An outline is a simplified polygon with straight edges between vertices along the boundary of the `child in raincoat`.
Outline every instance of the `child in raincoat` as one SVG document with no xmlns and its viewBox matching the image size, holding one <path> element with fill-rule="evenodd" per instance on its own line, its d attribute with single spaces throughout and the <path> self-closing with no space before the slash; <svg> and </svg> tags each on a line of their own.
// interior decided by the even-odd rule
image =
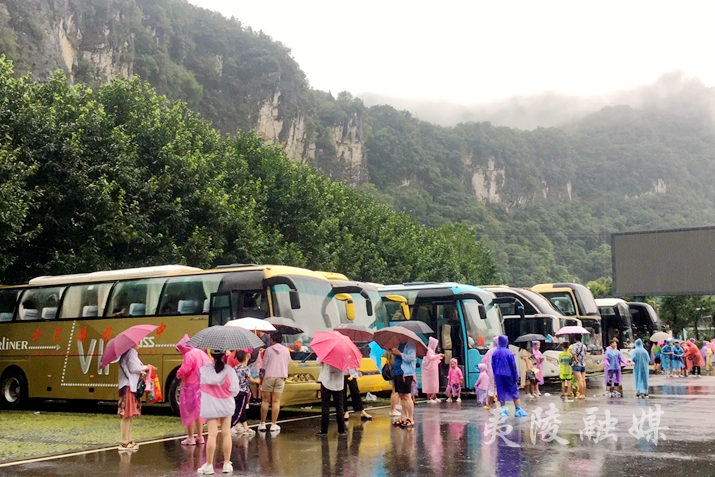
<svg viewBox="0 0 715 477">
<path fill-rule="evenodd" d="M 475 385 L 475 392 L 477 400 L 477 404 L 482 406 L 489 411 L 490 407 L 488 401 L 488 392 L 490 385 L 490 380 L 486 364 L 480 363 L 478 366 L 479 373 L 480 371 L 479 377 Z"/>
<path fill-rule="evenodd" d="M 180 388 L 179 403 L 182 426 L 187 428 L 187 438 L 180 443 L 189 446 L 204 443 L 203 431 L 203 421 L 200 415 L 201 394 L 200 389 L 200 368 L 212 361 L 204 351 L 188 345 L 189 337 L 187 333 L 176 345 L 177 350 L 183 355 L 183 362 L 176 375 L 181 381 Z"/>
<path fill-rule="evenodd" d="M 615 397 L 622 397 L 621 377 L 622 379 L 621 365 L 627 365 L 627 362 L 623 358 L 618 346 L 618 342 L 614 340 L 604 354 L 604 366 L 605 378 L 607 389 L 605 395 Z M 650 361 L 650 357 L 648 357 L 648 361 Z"/>
<path fill-rule="evenodd" d="M 458 366 L 458 361 L 455 357 L 450 360 L 450 366 L 448 376 L 448 380 L 446 392 L 447 402 L 452 402 L 453 398 L 457 402 L 462 402 L 460 397 L 463 378 L 463 374 L 461 370 Z"/>
<path fill-rule="evenodd" d="M 426 394 L 428 399 L 428 403 L 437 403 L 441 401 L 436 397 L 439 390 L 439 364 L 445 356 L 436 352 L 438 344 L 438 340 L 430 336 L 428 344 L 428 350 L 426 354 L 422 359 L 422 392 Z"/>
<path fill-rule="evenodd" d="M 529 414 L 521 408 L 518 386 L 520 378 L 513 353 L 508 349 L 508 338 L 505 334 L 498 337 L 498 347 L 492 356 L 491 362 L 495 380 L 497 393 L 497 399 L 499 400 L 501 407 L 500 415 L 507 418 L 509 414 L 504 401 L 511 400 L 515 403 L 515 417 L 525 417 Z"/>
</svg>

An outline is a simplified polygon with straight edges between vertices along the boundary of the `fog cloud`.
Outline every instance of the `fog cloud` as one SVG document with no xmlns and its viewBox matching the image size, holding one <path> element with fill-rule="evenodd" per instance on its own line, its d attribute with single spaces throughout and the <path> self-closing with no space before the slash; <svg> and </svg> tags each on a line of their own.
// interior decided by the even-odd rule
<svg viewBox="0 0 715 477">
<path fill-rule="evenodd" d="M 559 126 L 584 117 L 607 106 L 628 105 L 635 108 L 664 110 L 681 115 L 700 115 L 705 113 L 715 117 L 715 88 L 705 86 L 700 79 L 688 76 L 680 70 L 663 75 L 651 84 L 623 90 L 606 95 L 582 97 L 562 94 L 557 92 L 545 92 L 537 95 L 517 96 L 491 102 L 469 105 L 448 101 L 422 100 L 387 96 L 375 93 L 363 93 L 358 95 L 367 106 L 379 104 L 388 104 L 399 110 L 407 110 L 420 119 L 445 126 L 452 126 L 460 122 L 475 121 L 488 121 L 496 125 L 524 129 Z"/>
</svg>

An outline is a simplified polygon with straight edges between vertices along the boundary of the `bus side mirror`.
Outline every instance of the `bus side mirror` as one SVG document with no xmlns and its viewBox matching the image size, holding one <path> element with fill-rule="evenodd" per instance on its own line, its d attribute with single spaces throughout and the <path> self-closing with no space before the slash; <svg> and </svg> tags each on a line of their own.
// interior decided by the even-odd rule
<svg viewBox="0 0 715 477">
<path fill-rule="evenodd" d="M 345 306 L 346 316 L 351 321 L 355 319 L 356 315 L 355 307 L 354 302 L 351 295 L 346 293 L 335 294 L 336 299 L 344 303 Z"/>
<path fill-rule="evenodd" d="M 487 318 L 487 313 L 486 308 L 484 305 L 480 304 L 478 305 L 479 315 L 482 320 L 486 320 Z"/>
<path fill-rule="evenodd" d="M 371 300 L 367 299 L 369 300 L 366 300 L 366 310 L 367 316 L 372 316 L 373 314 L 373 309 Z"/>
<path fill-rule="evenodd" d="M 301 308 L 299 292 L 296 290 L 290 290 L 289 293 L 289 297 L 290 301 L 291 309 L 299 309 Z"/>
<path fill-rule="evenodd" d="M 406 303 L 401 303 L 401 309 L 402 313 L 406 320 L 410 320 L 411 319 L 411 315 L 409 307 Z"/>
<path fill-rule="evenodd" d="M 525 312 L 523 304 L 520 300 L 516 299 L 514 303 L 516 308 L 516 310 L 522 320 L 525 319 Z"/>
</svg>

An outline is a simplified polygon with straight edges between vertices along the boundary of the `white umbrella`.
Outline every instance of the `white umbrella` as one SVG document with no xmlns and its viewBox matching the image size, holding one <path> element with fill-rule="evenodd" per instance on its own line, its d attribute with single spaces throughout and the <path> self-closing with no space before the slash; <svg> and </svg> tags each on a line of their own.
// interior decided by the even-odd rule
<svg viewBox="0 0 715 477">
<path fill-rule="evenodd" d="M 270 323 L 262 319 L 254 318 L 242 318 L 234 320 L 229 321 L 225 326 L 237 327 L 245 329 L 251 331 L 256 331 L 271 332 L 276 331 L 276 328 Z"/>
</svg>

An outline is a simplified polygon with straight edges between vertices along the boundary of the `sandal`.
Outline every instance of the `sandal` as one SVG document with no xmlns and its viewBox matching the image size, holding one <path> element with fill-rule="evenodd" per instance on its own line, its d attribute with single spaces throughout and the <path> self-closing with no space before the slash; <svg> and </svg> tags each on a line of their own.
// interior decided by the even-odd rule
<svg viewBox="0 0 715 477">
<path fill-rule="evenodd" d="M 125 443 L 122 442 L 118 448 L 119 451 L 134 451 L 138 450 L 138 447 L 134 441 L 129 441 L 131 442 Z"/>
<path fill-rule="evenodd" d="M 361 414 L 361 420 L 372 420 L 372 416 L 366 413 L 362 413 L 364 414 Z"/>
<path fill-rule="evenodd" d="M 405 424 L 405 420 L 400 419 L 395 421 L 392 424 L 397 427 L 401 427 Z"/>
<path fill-rule="evenodd" d="M 400 426 L 400 427 L 410 429 L 414 427 L 414 423 L 412 420 L 408 419 L 406 419 Z"/>
</svg>

